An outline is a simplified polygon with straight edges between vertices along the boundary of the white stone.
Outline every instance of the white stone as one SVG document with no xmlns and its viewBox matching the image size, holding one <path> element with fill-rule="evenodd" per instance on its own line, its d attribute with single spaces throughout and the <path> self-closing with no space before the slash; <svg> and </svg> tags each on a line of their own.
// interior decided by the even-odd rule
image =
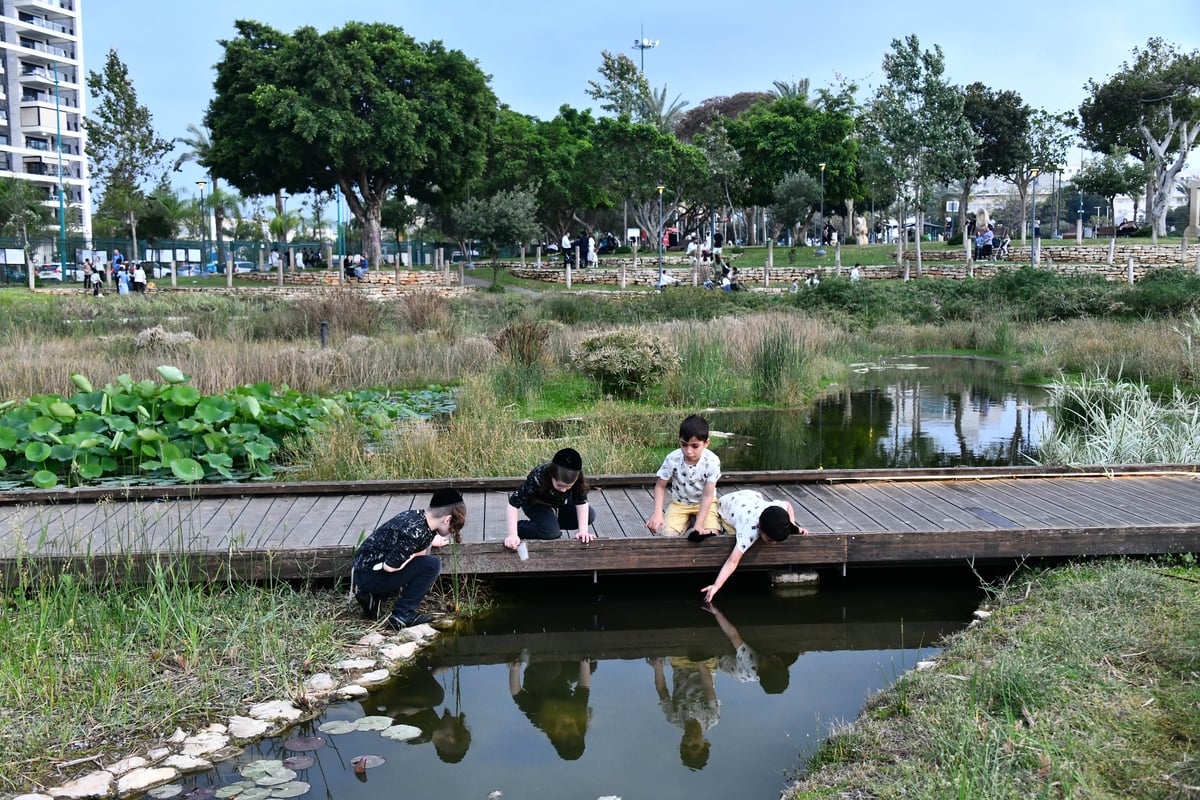
<svg viewBox="0 0 1200 800">
<path fill-rule="evenodd" d="M 788 586 L 799 585 L 804 586 L 819 585 L 820 581 L 819 573 L 815 571 L 780 571 L 771 573 L 771 584 L 777 586 Z"/>
<path fill-rule="evenodd" d="M 67 783 L 60 787 L 52 788 L 48 791 L 52 797 L 77 799 L 106 797 L 112 793 L 114 776 L 106 771 L 96 771 L 80 777 Z"/>
<path fill-rule="evenodd" d="M 981 609 L 978 609 L 974 611 L 973 615 L 976 619 L 983 620 L 990 618 L 992 612 Z"/>
<path fill-rule="evenodd" d="M 123 775 L 135 769 L 147 766 L 148 760 L 140 756 L 132 756 L 121 760 L 112 765 L 107 767 L 107 771 L 116 776 Z"/>
<path fill-rule="evenodd" d="M 917 671 L 925 671 L 937 668 L 938 662 L 933 660 L 917 661 L 916 668 Z"/>
<path fill-rule="evenodd" d="M 123 795 L 130 793 L 140 792 L 157 785 L 171 782 L 178 777 L 178 773 L 175 769 L 168 767 L 148 767 L 134 770 L 119 778 L 117 784 L 118 794 Z"/>
<path fill-rule="evenodd" d="M 180 750 L 184 755 L 195 756 L 200 756 L 215 752 L 228 745 L 229 741 L 227 736 L 222 733 L 206 732 L 187 737 L 184 741 Z"/>
<path fill-rule="evenodd" d="M 371 686 L 385 682 L 391 678 L 390 672 L 386 669 L 381 669 L 360 675 L 355 682 L 361 686 Z"/>
<path fill-rule="evenodd" d="M 366 658 L 359 658 L 357 659 L 346 659 L 333 664 L 333 668 L 344 671 L 348 671 L 369 670 L 375 667 L 376 663 L 374 659 Z"/>
<path fill-rule="evenodd" d="M 148 751 L 147 758 L 150 762 L 156 762 L 164 759 L 171 755 L 171 749 L 164 747 L 157 747 Z"/>
<path fill-rule="evenodd" d="M 427 639 L 432 638 L 437 636 L 437 631 L 430 625 L 426 623 L 408 628 L 404 629 L 405 633 L 409 634 L 414 639 L 420 641 Z"/>
<path fill-rule="evenodd" d="M 336 686 L 336 682 L 329 673 L 318 673 L 309 677 L 305 682 L 306 691 L 318 693 L 329 692 Z"/>
<path fill-rule="evenodd" d="M 415 641 L 397 644 L 387 645 L 379 649 L 380 655 L 385 659 L 392 662 L 406 660 L 412 658 L 418 650 L 418 645 Z"/>
<path fill-rule="evenodd" d="M 201 730 L 202 733 L 226 733 L 227 729 L 225 725 L 220 723 L 211 723 Z"/>
<path fill-rule="evenodd" d="M 50 794 L 29 793 L 16 796 L 11 800 L 53 800 Z"/>
<path fill-rule="evenodd" d="M 265 720 L 235 715 L 230 721 L 229 733 L 236 740 L 255 739 L 264 735 L 271 728 L 271 723 Z"/>
<path fill-rule="evenodd" d="M 369 694 L 368 690 L 364 687 L 356 684 L 351 684 L 338 689 L 335 693 L 338 697 L 345 699 L 351 699 L 363 697 Z"/>
<path fill-rule="evenodd" d="M 360 638 L 357 643 L 360 645 L 367 647 L 376 647 L 384 641 L 385 637 L 381 634 L 377 632 L 373 632 L 365 635 Z"/>
<path fill-rule="evenodd" d="M 193 756 L 181 754 L 169 755 L 163 762 L 163 765 L 175 768 L 182 773 L 194 772 L 206 770 L 212 767 L 212 762 L 206 759 L 200 758 Z"/>
<path fill-rule="evenodd" d="M 249 716 L 258 720 L 276 720 L 295 721 L 303 715 L 303 711 L 289 701 L 278 700 L 255 704 L 249 708 Z"/>
<path fill-rule="evenodd" d="M 181 744 L 186 740 L 187 736 L 180 728 L 176 728 L 175 732 L 165 741 L 169 744 Z"/>
</svg>

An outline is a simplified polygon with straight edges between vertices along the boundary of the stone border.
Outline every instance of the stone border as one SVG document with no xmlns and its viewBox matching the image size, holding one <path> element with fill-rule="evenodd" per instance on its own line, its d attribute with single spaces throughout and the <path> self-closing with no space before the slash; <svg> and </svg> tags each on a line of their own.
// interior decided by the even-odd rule
<svg viewBox="0 0 1200 800">
<path fill-rule="evenodd" d="M 282 733 L 295 724 L 315 717 L 332 702 L 360 698 L 390 681 L 398 667 L 411 661 L 419 649 L 432 641 L 439 633 L 432 625 L 426 624 L 405 629 L 389 637 L 377 631 L 365 634 L 348 647 L 351 656 L 331 665 L 341 676 L 318 672 L 305 680 L 303 694 L 296 700 L 278 700 L 255 703 L 248 708 L 245 715 L 234 715 L 226 723 L 214 723 L 190 734 L 178 729 L 160 746 L 152 748 L 144 755 L 131 755 L 46 791 L 15 795 L 10 800 L 96 800 L 125 797 L 176 781 L 186 775 L 211 769 L 216 763 L 241 755 L 245 744 Z"/>
</svg>

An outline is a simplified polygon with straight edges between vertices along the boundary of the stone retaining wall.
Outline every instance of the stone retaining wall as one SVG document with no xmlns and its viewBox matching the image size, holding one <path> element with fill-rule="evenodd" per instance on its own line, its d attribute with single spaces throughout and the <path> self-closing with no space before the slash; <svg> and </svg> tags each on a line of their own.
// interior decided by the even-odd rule
<svg viewBox="0 0 1200 800">
<path fill-rule="evenodd" d="M 294 285 L 353 286 L 359 285 L 376 286 L 446 286 L 447 274 L 441 271 L 399 270 L 370 270 L 362 279 L 344 278 L 339 284 L 339 272 L 331 270 L 321 270 L 290 272 L 284 270 L 284 286 Z M 235 281 L 278 284 L 278 274 L 274 272 L 258 272 L 235 275 Z M 450 284 L 458 284 L 458 270 L 454 269 L 449 272 Z"/>
</svg>

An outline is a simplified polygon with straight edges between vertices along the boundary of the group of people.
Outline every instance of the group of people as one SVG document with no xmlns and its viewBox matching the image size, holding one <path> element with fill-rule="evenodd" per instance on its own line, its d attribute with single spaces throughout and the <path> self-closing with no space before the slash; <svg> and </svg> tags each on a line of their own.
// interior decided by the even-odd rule
<svg viewBox="0 0 1200 800">
<path fill-rule="evenodd" d="M 112 284 L 116 286 L 119 294 L 124 295 L 132 292 L 144 295 L 149 285 L 148 278 L 143 262 L 128 262 L 119 250 L 115 250 L 110 267 L 111 271 L 109 276 Z M 89 292 L 96 297 L 103 297 L 102 288 L 105 281 L 105 266 L 101 262 L 93 263 L 92 258 L 86 258 L 82 268 L 82 280 L 85 292 Z"/>
<path fill-rule="evenodd" d="M 784 500 L 771 500 L 757 490 L 743 489 L 717 497 L 716 487 L 720 474 L 720 459 L 709 448 L 709 424 L 701 415 L 689 415 L 679 426 L 679 447 L 668 454 L 658 472 L 653 495 L 655 502 L 645 526 L 655 535 L 687 538 L 697 544 L 723 533 L 734 535 L 734 545 L 714 581 L 701 590 L 705 602 L 709 604 L 737 569 L 744 554 L 757 543 L 771 546 L 808 531 L 796 524 L 792 505 Z M 421 602 L 441 572 L 441 561 L 431 551 L 458 540 L 466 518 L 466 504 L 457 489 L 443 488 L 434 492 L 427 508 L 404 511 L 384 523 L 362 542 L 356 553 L 352 573 L 352 589 L 366 619 L 379 619 L 384 603 L 395 600 L 385 624 L 396 631 L 433 620 L 431 615 L 418 611 Z M 592 530 L 596 511 L 588 504 L 588 487 L 581 454 L 573 448 L 562 448 L 547 462 L 537 465 L 508 497 L 504 547 L 517 552 L 527 540 L 554 540 L 566 536 L 586 545 L 597 539 Z M 664 505 L 669 490 L 671 503 Z"/>
<path fill-rule="evenodd" d="M 598 250 L 595 236 L 584 231 L 577 239 L 572 240 L 569 232 L 564 233 L 560 243 L 564 264 L 575 264 L 576 255 L 588 268 L 598 266 Z"/>
<path fill-rule="evenodd" d="M 361 254 L 344 256 L 342 265 L 343 273 L 346 279 L 355 279 L 360 281 L 364 279 L 369 269 L 369 259 Z"/>
</svg>

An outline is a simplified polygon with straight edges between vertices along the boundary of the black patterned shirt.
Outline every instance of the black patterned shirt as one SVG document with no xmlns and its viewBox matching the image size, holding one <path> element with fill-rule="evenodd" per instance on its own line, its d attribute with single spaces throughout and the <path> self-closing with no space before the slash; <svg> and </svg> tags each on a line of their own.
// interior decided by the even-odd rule
<svg viewBox="0 0 1200 800">
<path fill-rule="evenodd" d="M 547 491 L 542 489 L 543 474 L 549 469 L 554 469 L 552 462 L 546 462 L 534 468 L 520 487 L 510 494 L 509 505 L 518 508 L 535 505 L 542 505 L 560 509 L 569 503 L 577 506 L 587 503 L 587 493 L 578 489 L 578 482 L 567 492 L 560 492 L 551 486 Z"/>
<path fill-rule="evenodd" d="M 369 570 L 381 563 L 396 570 L 413 554 L 426 550 L 431 544 L 436 532 L 430 529 L 423 509 L 412 509 L 398 514 L 384 523 L 362 542 L 356 554 L 354 561 L 354 569 Z"/>
</svg>

